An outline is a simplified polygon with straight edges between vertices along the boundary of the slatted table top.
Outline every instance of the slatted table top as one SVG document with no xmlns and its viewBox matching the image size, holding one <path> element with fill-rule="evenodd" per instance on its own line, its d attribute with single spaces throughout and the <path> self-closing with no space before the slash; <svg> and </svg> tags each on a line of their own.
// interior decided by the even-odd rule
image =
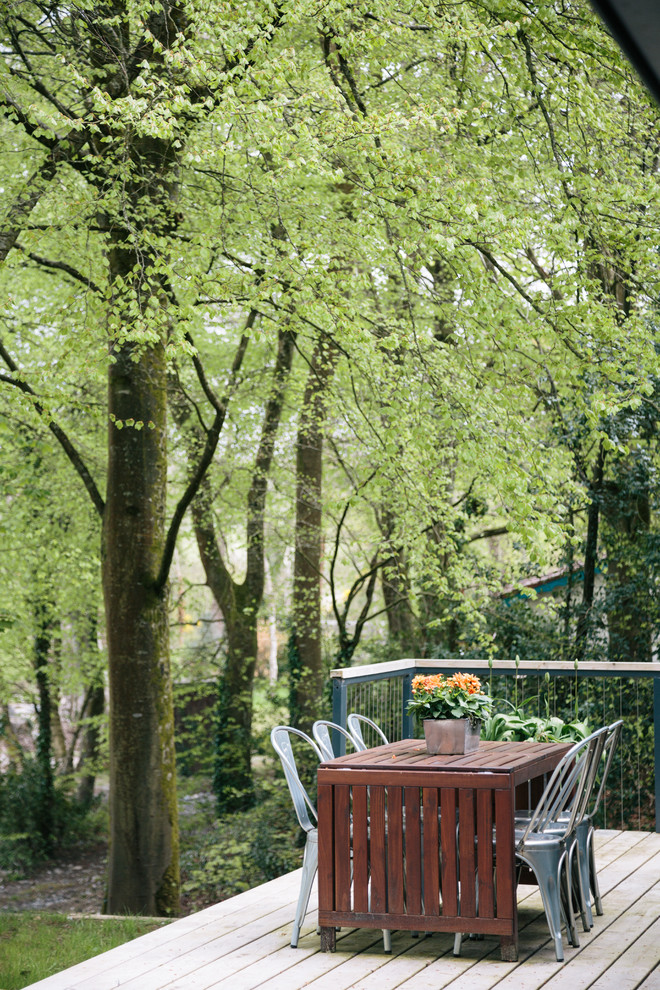
<svg viewBox="0 0 660 990">
<path fill-rule="evenodd" d="M 527 741 L 523 742 L 496 742 L 482 741 L 477 750 L 467 754 L 455 755 L 429 755 L 424 741 L 407 739 L 359 752 L 354 752 L 322 763 L 319 768 L 324 777 L 326 771 L 388 771 L 440 771 L 459 774 L 475 773 L 502 774 L 525 780 L 551 770 L 555 767 L 559 757 L 570 748 L 570 744 Z"/>
</svg>

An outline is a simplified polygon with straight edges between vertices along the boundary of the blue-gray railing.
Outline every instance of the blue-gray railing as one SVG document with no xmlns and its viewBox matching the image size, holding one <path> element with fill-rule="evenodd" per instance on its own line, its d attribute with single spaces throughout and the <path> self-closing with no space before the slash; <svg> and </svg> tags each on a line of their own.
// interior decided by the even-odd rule
<svg viewBox="0 0 660 990">
<path fill-rule="evenodd" d="M 460 659 L 438 659 L 432 660 L 405 659 L 331 671 L 333 708 L 332 721 L 345 727 L 349 710 L 361 711 L 381 722 L 388 722 L 390 738 L 412 738 L 414 729 L 412 717 L 407 714 L 407 703 L 412 695 L 412 679 L 416 674 L 449 673 L 459 671 L 477 674 L 485 685 L 491 679 L 502 676 L 513 679 L 513 698 L 519 702 L 518 688 L 531 677 L 571 679 L 575 687 L 576 707 L 579 687 L 584 679 L 596 679 L 604 682 L 618 677 L 620 683 L 627 681 L 652 683 L 652 712 L 637 710 L 636 717 L 648 725 L 652 713 L 653 729 L 655 828 L 660 831 L 660 663 L 613 663 L 586 662 L 577 664 L 562 662 L 518 662 Z M 343 737 L 337 743 L 343 749 Z M 615 717 L 624 712 L 614 712 Z"/>
</svg>

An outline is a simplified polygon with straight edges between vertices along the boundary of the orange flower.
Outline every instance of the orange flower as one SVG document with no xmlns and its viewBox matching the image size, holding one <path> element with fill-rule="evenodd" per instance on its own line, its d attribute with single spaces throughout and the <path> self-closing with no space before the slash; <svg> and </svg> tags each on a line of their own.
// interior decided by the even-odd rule
<svg viewBox="0 0 660 990">
<path fill-rule="evenodd" d="M 468 694 L 480 693 L 481 688 L 481 683 L 478 677 L 474 675 L 466 673 L 456 673 L 449 679 L 448 684 L 450 687 L 454 687 L 464 691 Z"/>
<path fill-rule="evenodd" d="M 424 691 L 431 692 L 438 688 L 442 688 L 445 684 L 445 680 L 444 676 L 440 674 L 436 675 L 420 675 L 413 677 L 412 686 L 413 691 Z"/>
</svg>

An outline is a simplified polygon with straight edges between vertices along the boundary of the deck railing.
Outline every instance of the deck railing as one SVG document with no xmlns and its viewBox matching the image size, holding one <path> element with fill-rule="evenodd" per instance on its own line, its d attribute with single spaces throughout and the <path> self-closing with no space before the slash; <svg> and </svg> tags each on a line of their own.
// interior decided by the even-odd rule
<svg viewBox="0 0 660 990">
<path fill-rule="evenodd" d="M 603 821 L 606 826 L 660 830 L 660 663 L 615 663 L 515 662 L 461 659 L 403 660 L 332 670 L 333 721 L 345 727 L 348 712 L 355 711 L 368 715 L 380 724 L 390 740 L 414 737 L 414 723 L 407 710 L 415 674 L 462 671 L 477 674 L 505 710 L 507 701 L 541 715 L 556 714 L 568 721 L 578 716 L 593 728 L 624 718 L 624 726 L 618 759 L 611 775 Z"/>
</svg>

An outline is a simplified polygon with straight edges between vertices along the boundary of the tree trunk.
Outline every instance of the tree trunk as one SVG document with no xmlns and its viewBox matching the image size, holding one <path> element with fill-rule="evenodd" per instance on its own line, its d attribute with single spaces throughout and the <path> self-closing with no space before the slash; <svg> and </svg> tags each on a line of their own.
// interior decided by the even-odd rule
<svg viewBox="0 0 660 990">
<path fill-rule="evenodd" d="M 237 589 L 235 608 L 225 614 L 228 644 L 226 661 L 218 687 L 217 730 L 214 786 L 218 815 L 244 810 L 254 805 L 254 790 L 251 763 L 251 736 L 253 705 L 253 689 L 257 652 L 257 612 L 259 603 L 245 594 L 243 590 Z"/>
<path fill-rule="evenodd" d="M 648 490 L 631 491 L 622 484 L 607 484 L 603 501 L 603 514 L 606 524 L 604 539 L 607 550 L 607 615 L 609 646 L 608 655 L 610 660 L 624 662 L 646 662 L 652 660 L 652 626 L 650 614 L 648 567 L 645 561 L 645 539 L 650 527 L 650 503 Z"/>
<path fill-rule="evenodd" d="M 83 771 L 79 781 L 77 792 L 77 799 L 83 807 L 89 807 L 93 800 L 100 740 L 101 736 L 99 722 L 105 711 L 105 687 L 101 681 L 91 689 L 89 700 L 82 715 L 89 721 L 84 730 L 80 759 L 78 765 L 78 772 Z"/>
<path fill-rule="evenodd" d="M 34 608 L 36 628 L 34 647 L 34 663 L 39 700 L 37 708 L 38 725 L 37 746 L 37 764 L 39 772 L 39 785 L 37 823 L 45 854 L 50 857 L 54 848 L 54 776 L 52 764 L 51 705 L 51 687 L 49 673 L 49 664 L 51 645 L 52 619 L 50 607 L 43 601 L 37 601 Z"/>
<path fill-rule="evenodd" d="M 404 551 L 393 542 L 395 527 L 395 520 L 389 508 L 385 507 L 379 514 L 380 527 L 391 553 L 390 562 L 381 569 L 381 583 L 387 618 L 390 639 L 399 646 L 405 656 L 417 656 L 414 616 L 410 603 L 410 580 Z M 383 556 L 387 555 L 387 549 L 383 548 Z"/>
<path fill-rule="evenodd" d="M 166 365 L 164 347 L 159 343 L 139 351 L 130 344 L 115 348 L 109 370 L 109 450 L 106 506 L 103 523 L 103 574 L 109 666 L 110 724 L 110 845 L 107 908 L 108 913 L 176 914 L 179 906 L 178 837 L 172 694 L 170 673 L 167 589 L 159 589 L 156 582 L 165 540 L 166 454 Z M 125 424 L 131 419 L 145 425 L 139 430 Z"/>
<path fill-rule="evenodd" d="M 256 454 L 248 496 L 246 518 L 247 552 L 245 577 L 243 583 L 234 580 L 223 559 L 216 533 L 212 507 L 212 495 L 207 478 L 202 479 L 192 509 L 196 539 L 207 583 L 223 616 L 228 644 L 226 661 L 218 685 L 216 756 L 214 772 L 214 788 L 218 813 L 222 814 L 248 809 L 254 801 L 251 761 L 251 735 L 254 679 L 257 654 L 257 614 L 263 598 L 265 577 L 264 550 L 264 516 L 268 479 L 287 381 L 293 358 L 295 335 L 287 329 L 280 330 L 271 393 L 265 406 L 259 446 Z M 187 413 L 180 400 L 175 399 L 174 407 L 179 425 L 184 429 L 189 456 L 192 460 L 202 440 L 197 431 L 186 430 Z M 233 368 L 238 370 L 244 349 L 240 344 Z M 254 318 L 252 313 L 248 319 L 249 326 Z"/>
<path fill-rule="evenodd" d="M 576 634 L 575 657 L 578 660 L 584 659 L 591 623 L 594 600 L 596 563 L 597 562 L 600 503 L 602 493 L 605 453 L 604 447 L 601 443 L 593 481 L 590 488 L 590 501 L 588 512 L 587 532 L 585 550 L 583 596 L 577 623 Z"/>
<path fill-rule="evenodd" d="M 328 387 L 333 375 L 338 352 L 319 342 L 313 355 L 304 395 L 296 444 L 296 508 L 293 592 L 293 627 L 289 644 L 289 661 L 290 679 L 289 702 L 291 724 L 308 732 L 322 711 L 325 676 L 322 653 L 320 580 L 322 565 L 322 489 L 323 467 L 323 430 Z"/>
<path fill-rule="evenodd" d="M 265 596 L 268 603 L 269 660 L 268 665 L 268 669 L 269 683 L 272 685 L 276 684 L 278 677 L 278 644 L 277 621 L 277 609 L 274 592 L 270 567 L 268 562 L 268 558 L 264 555 L 264 560 Z"/>
</svg>

